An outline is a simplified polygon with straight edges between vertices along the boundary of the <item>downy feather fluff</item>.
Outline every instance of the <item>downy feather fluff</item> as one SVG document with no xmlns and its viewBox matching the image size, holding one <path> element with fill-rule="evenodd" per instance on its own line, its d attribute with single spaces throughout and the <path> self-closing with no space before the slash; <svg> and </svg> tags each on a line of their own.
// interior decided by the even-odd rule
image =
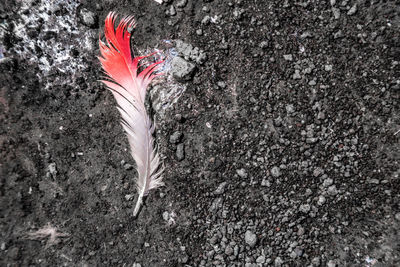
<svg viewBox="0 0 400 267">
<path fill-rule="evenodd" d="M 137 215 L 141 206 L 144 197 L 148 194 L 149 190 L 154 189 L 165 184 L 162 182 L 162 168 L 160 168 L 160 158 L 154 146 L 153 134 L 154 130 L 154 125 L 147 114 L 146 109 L 144 105 L 147 87 L 152 80 L 160 74 L 156 72 L 163 60 L 153 63 L 149 65 L 141 71 L 138 69 L 143 67 L 140 63 L 142 59 L 153 55 L 155 53 L 145 56 L 134 56 L 131 47 L 131 32 L 135 26 L 135 22 L 133 17 L 129 16 L 122 19 L 117 27 L 114 26 L 116 17 L 116 13 L 112 12 L 106 17 L 104 30 L 105 36 L 105 42 L 99 41 L 101 56 L 99 59 L 103 69 L 107 76 L 107 80 L 101 80 L 113 94 L 116 100 L 118 109 L 122 117 L 121 123 L 127 135 L 131 150 L 131 154 L 135 161 L 137 166 L 137 190 L 139 194 L 133 216 Z"/>
</svg>

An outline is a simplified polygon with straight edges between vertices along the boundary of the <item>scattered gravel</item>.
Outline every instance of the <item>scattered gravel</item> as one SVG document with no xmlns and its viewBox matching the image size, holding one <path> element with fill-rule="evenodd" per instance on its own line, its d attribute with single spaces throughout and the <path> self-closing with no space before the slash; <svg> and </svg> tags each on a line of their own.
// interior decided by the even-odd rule
<svg viewBox="0 0 400 267">
<path fill-rule="evenodd" d="M 398 58 L 399 6 L 393 1 L 270 1 L 267 6 L 260 1 L 164 0 L 162 5 L 150 0 L 146 5 L 134 4 L 124 6 L 121 15 L 135 14 L 137 25 L 134 35 L 134 51 L 144 55 L 156 48 L 174 58 L 166 63 L 165 74 L 153 81 L 147 101 L 157 122 L 155 138 L 165 169 L 165 186 L 150 192 L 138 217 L 133 220 L 131 212 L 136 199 L 134 166 L 130 165 L 128 142 L 121 131 L 114 102 L 103 86 L 99 84 L 98 40 L 111 1 L 8 1 L 0 11 L 1 28 L 0 37 L 0 159 L 4 158 L 0 188 L 5 205 L 1 217 L 0 265 L 30 266 L 39 263 L 46 266 L 71 265 L 139 266 L 235 266 L 376 266 L 399 266 L 399 227 L 400 223 L 397 155 L 399 120 L 399 62 Z M 48 250 L 44 249 L 45 244 L 24 239 L 24 234 L 39 224 L 50 222 L 72 234 L 69 243 L 67 238 Z M 19 231 L 9 231 L 10 225 Z M 126 257 L 129 250 L 134 258 Z"/>
</svg>

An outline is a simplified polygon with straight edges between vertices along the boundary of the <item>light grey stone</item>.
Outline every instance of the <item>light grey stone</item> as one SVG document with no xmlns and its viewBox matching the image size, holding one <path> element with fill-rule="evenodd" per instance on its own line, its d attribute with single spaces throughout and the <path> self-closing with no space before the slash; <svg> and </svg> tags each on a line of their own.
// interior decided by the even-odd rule
<svg viewBox="0 0 400 267">
<path fill-rule="evenodd" d="M 271 171 L 271 175 L 275 177 L 277 177 L 281 176 L 281 172 L 279 167 L 276 166 L 272 168 Z"/>
<path fill-rule="evenodd" d="M 182 144 L 178 144 L 176 152 L 176 156 L 178 161 L 182 161 L 185 157 L 184 144 L 180 143 Z"/>
<path fill-rule="evenodd" d="M 171 71 L 174 78 L 178 81 L 189 81 L 192 77 L 193 74 L 195 70 L 195 65 L 191 63 L 180 57 L 175 57 L 172 61 L 171 63 L 172 71 Z"/>
<path fill-rule="evenodd" d="M 247 243 L 250 247 L 254 247 L 256 245 L 257 241 L 257 236 L 253 233 L 251 231 L 247 230 L 245 234 L 245 239 L 246 245 Z"/>
</svg>

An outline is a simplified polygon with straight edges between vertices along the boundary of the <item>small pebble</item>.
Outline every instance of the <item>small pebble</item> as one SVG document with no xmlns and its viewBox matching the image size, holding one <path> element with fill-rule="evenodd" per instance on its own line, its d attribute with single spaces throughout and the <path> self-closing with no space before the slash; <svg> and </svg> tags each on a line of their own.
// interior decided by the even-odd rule
<svg viewBox="0 0 400 267">
<path fill-rule="evenodd" d="M 347 15 L 351 16 L 355 14 L 357 11 L 357 4 L 354 4 L 351 8 L 347 13 Z"/>
<path fill-rule="evenodd" d="M 275 168 L 274 166 L 271 170 L 271 175 L 275 177 L 277 177 L 281 176 L 281 173 L 280 168 L 275 166 Z"/>
<path fill-rule="evenodd" d="M 293 75 L 293 79 L 298 80 L 296 79 L 301 79 L 300 71 L 296 69 L 294 74 Z"/>
<path fill-rule="evenodd" d="M 281 267 L 284 262 L 283 261 L 280 257 L 276 257 L 274 262 L 274 266 L 277 267 Z"/>
<path fill-rule="evenodd" d="M 236 173 L 242 178 L 247 178 L 248 175 L 245 169 L 241 168 L 243 169 L 240 169 L 236 170 Z"/>
<path fill-rule="evenodd" d="M 322 195 L 320 195 L 318 199 L 318 200 L 317 204 L 321 206 L 325 204 L 326 202 L 326 198 Z"/>
<path fill-rule="evenodd" d="M 305 205 L 301 205 L 299 209 L 300 211 L 304 213 L 308 213 L 309 212 L 311 208 L 309 204 L 303 204 Z"/>
<path fill-rule="evenodd" d="M 184 144 L 178 144 L 176 152 L 176 156 L 178 161 L 182 161 L 185 157 Z"/>
<path fill-rule="evenodd" d="M 176 2 L 176 6 L 179 8 L 184 8 L 187 4 L 187 0 L 180 0 Z"/>
<path fill-rule="evenodd" d="M 333 67 L 332 65 L 325 65 L 325 71 L 332 71 Z"/>
<path fill-rule="evenodd" d="M 257 236 L 253 233 L 251 231 L 247 230 L 245 234 L 245 241 L 250 247 L 254 247 L 256 245 L 257 241 Z"/>
<path fill-rule="evenodd" d="M 176 11 L 174 6 L 172 5 L 171 5 L 168 11 L 168 14 L 171 16 L 175 16 L 176 15 Z"/>
<path fill-rule="evenodd" d="M 286 54 L 288 55 L 283 55 L 284 59 L 287 61 L 292 61 L 293 59 L 293 58 L 292 54 Z"/>
<path fill-rule="evenodd" d="M 175 144 L 180 143 L 180 140 L 181 142 L 183 136 L 182 132 L 178 131 L 176 131 L 170 136 L 169 141 L 170 143 Z"/>
</svg>

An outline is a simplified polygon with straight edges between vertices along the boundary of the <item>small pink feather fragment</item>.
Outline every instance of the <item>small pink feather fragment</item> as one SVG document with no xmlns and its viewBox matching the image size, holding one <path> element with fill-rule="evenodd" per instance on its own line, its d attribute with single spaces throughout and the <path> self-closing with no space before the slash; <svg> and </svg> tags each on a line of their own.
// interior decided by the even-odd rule
<svg viewBox="0 0 400 267">
<path fill-rule="evenodd" d="M 42 228 L 38 229 L 37 231 L 33 232 L 27 234 L 29 239 L 38 240 L 48 238 L 47 245 L 45 246 L 49 246 L 58 243 L 58 238 L 61 237 L 68 237 L 69 235 L 70 234 L 62 233 L 58 232 L 57 228 L 54 227 L 49 224 L 48 224 Z"/>
</svg>

